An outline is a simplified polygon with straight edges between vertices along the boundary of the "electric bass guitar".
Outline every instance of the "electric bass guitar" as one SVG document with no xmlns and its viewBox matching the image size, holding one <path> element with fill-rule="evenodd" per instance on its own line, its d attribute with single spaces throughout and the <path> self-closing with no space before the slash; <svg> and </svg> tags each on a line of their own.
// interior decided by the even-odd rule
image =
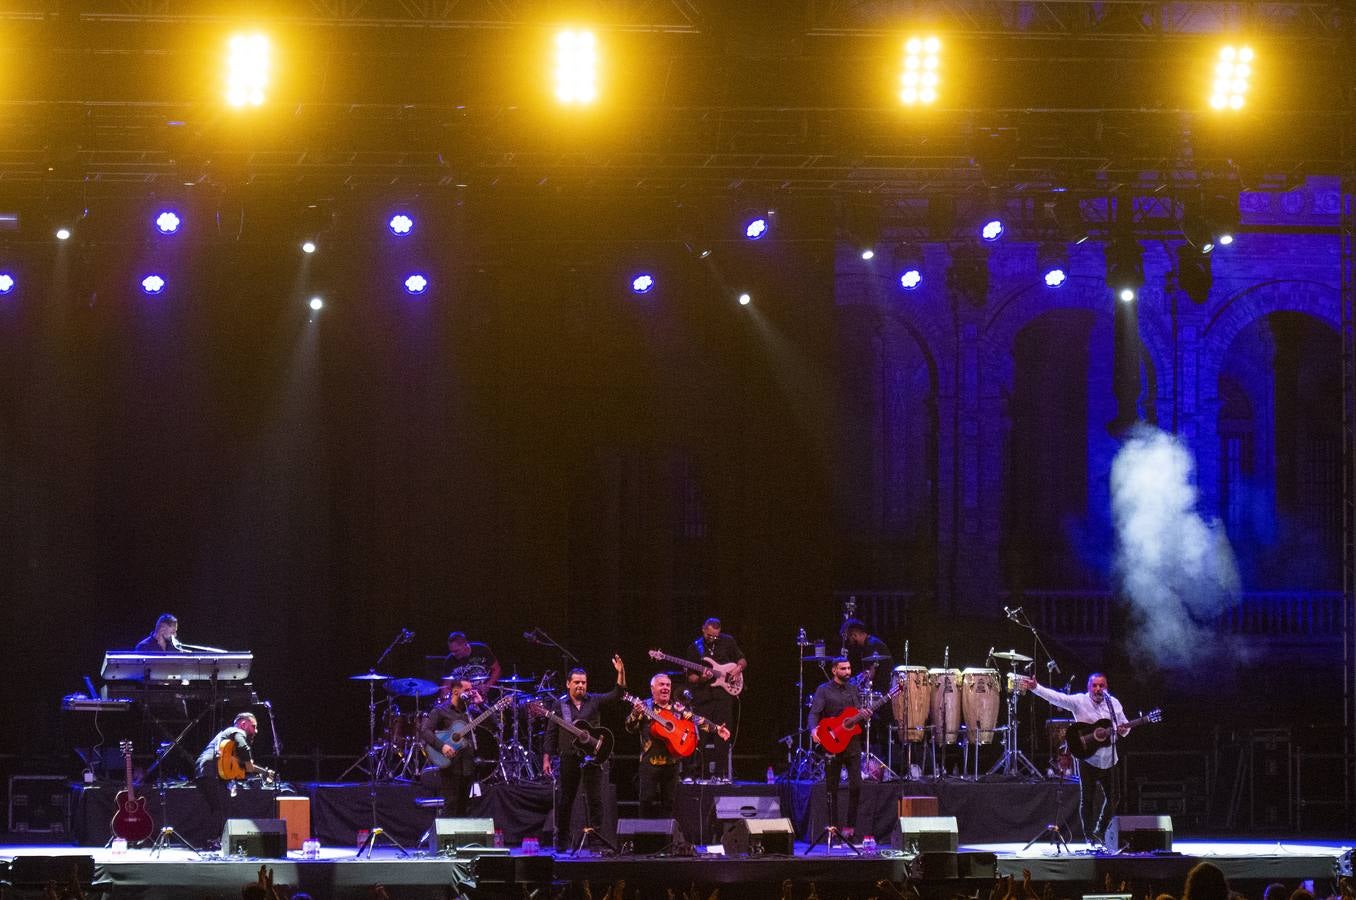
<svg viewBox="0 0 1356 900">
<path fill-rule="evenodd" d="M 217 772 L 220 779 L 228 781 L 242 780 L 248 777 L 251 773 L 239 756 L 238 745 L 234 739 L 227 737 L 218 744 Z M 266 782 L 276 781 L 278 775 L 274 770 L 255 764 L 253 773 L 262 776 Z"/>
<path fill-rule="evenodd" d="M 473 718 L 455 723 L 448 729 L 434 733 L 439 743 L 426 743 L 425 747 L 429 762 L 440 769 L 451 765 L 452 759 L 442 753 L 441 749 L 444 744 L 449 745 L 456 754 L 471 743 L 474 729 L 489 717 L 498 713 L 513 703 L 514 699 L 513 694 L 506 694 Z"/>
<path fill-rule="evenodd" d="M 1113 728 L 1110 718 L 1103 718 L 1094 723 L 1073 722 L 1067 729 L 1066 737 L 1068 750 L 1071 755 L 1081 760 L 1086 759 L 1098 750 L 1110 745 Z M 1161 722 L 1162 718 L 1162 710 L 1156 708 L 1138 718 L 1122 723 L 1122 726 L 1132 728 L 1141 724 Z"/>
<path fill-rule="evenodd" d="M 694 753 L 698 744 L 697 733 L 699 727 L 715 732 L 724 729 L 724 725 L 716 725 L 703 717 L 694 714 L 690 720 L 670 710 L 655 708 L 646 705 L 637 697 L 624 693 L 622 697 L 623 701 L 632 705 L 651 721 L 650 730 L 652 735 L 665 743 L 673 755 L 686 758 Z"/>
<path fill-rule="evenodd" d="M 650 650 L 648 655 L 654 660 L 667 662 L 701 674 L 705 677 L 712 678 L 712 684 L 722 689 L 732 696 L 737 696 L 742 692 L 744 685 L 744 678 L 736 663 L 718 663 L 709 657 L 703 657 L 703 663 L 698 663 L 665 653 L 659 650 Z"/>
<path fill-rule="evenodd" d="M 821 719 L 815 726 L 814 733 L 819 742 L 828 753 L 837 754 L 845 750 L 853 738 L 862 732 L 862 725 L 879 707 L 892 698 L 902 690 L 904 683 L 897 681 L 889 692 L 860 709 L 848 706 L 838 715 Z"/>
<path fill-rule="evenodd" d="M 124 756 L 126 779 L 126 787 L 115 796 L 115 811 L 111 823 L 111 830 L 114 835 L 132 844 L 142 842 L 149 838 L 154 828 L 154 823 L 146 807 L 148 798 L 136 796 L 132 772 L 132 757 L 133 745 L 131 741 L 120 741 L 120 748 Z"/>
<path fill-rule="evenodd" d="M 600 766 L 610 758 L 614 744 L 614 736 L 610 730 L 602 726 L 596 726 L 586 721 L 569 722 L 549 709 L 537 700 L 528 705 L 529 711 L 532 715 L 545 718 L 558 725 L 573 737 L 575 746 L 584 754 L 583 765 L 593 765 Z"/>
</svg>

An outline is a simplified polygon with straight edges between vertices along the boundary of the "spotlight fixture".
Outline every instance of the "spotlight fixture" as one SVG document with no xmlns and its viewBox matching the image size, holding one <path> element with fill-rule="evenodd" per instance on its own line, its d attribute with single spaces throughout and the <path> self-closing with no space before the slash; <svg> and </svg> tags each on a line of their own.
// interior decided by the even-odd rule
<svg viewBox="0 0 1356 900">
<path fill-rule="evenodd" d="M 237 108 L 249 106 L 258 107 L 265 102 L 271 67 L 271 45 L 268 37 L 260 33 L 233 35 L 228 44 L 226 87 L 225 97 L 228 105 Z"/>
<path fill-rule="evenodd" d="M 640 273 L 633 277 L 631 281 L 631 291 L 636 294 L 648 294 L 653 290 L 656 284 L 655 278 L 650 273 Z"/>
<path fill-rule="evenodd" d="M 738 295 L 738 303 L 742 306 L 747 306 L 751 304 L 752 298 L 750 294 L 745 292 Z"/>
<path fill-rule="evenodd" d="M 1138 240 L 1130 236 L 1122 236 L 1111 240 L 1106 249 L 1106 280 L 1108 285 L 1122 302 L 1129 303 L 1135 301 L 1144 282 L 1142 249 Z"/>
<path fill-rule="evenodd" d="M 1037 256 L 1037 268 L 1044 284 L 1049 287 L 1056 288 L 1061 286 L 1067 281 L 1068 273 L 1068 266 L 1067 253 L 1062 244 L 1051 243 L 1039 246 Z"/>
<path fill-rule="evenodd" d="M 402 236 L 410 234 L 414 226 L 414 222 L 411 217 L 403 213 L 398 213 L 391 218 L 388 223 L 388 227 L 391 232 L 398 236 Z"/>
<path fill-rule="evenodd" d="M 916 267 L 911 267 L 904 270 L 899 279 L 900 284 L 903 289 L 911 291 L 916 290 L 921 284 L 923 279 L 921 270 Z"/>
<path fill-rule="evenodd" d="M 1211 253 L 1216 245 L 1216 238 L 1213 227 L 1200 215 L 1191 211 L 1184 213 L 1181 226 L 1183 236 L 1187 242 L 1184 246 L 1193 249 L 1202 255 Z"/>
<path fill-rule="evenodd" d="M 1217 242 L 1220 246 L 1230 246 L 1234 241 L 1234 236 L 1230 232 L 1226 232 L 1219 235 Z"/>
<path fill-rule="evenodd" d="M 16 280 L 12 274 L 8 272 L 0 272 L 0 295 L 7 295 L 11 293 L 15 290 L 17 284 Z"/>
<path fill-rule="evenodd" d="M 170 235 L 176 233 L 179 229 L 181 225 L 181 218 L 172 210 L 162 210 L 157 216 L 154 223 L 158 232 L 163 235 Z"/>
<path fill-rule="evenodd" d="M 986 221 L 981 227 L 980 234 L 983 240 L 990 242 L 997 241 L 1004 234 L 1004 227 L 1003 223 L 1000 219 L 994 218 Z"/>
<path fill-rule="evenodd" d="M 875 253 L 874 248 L 868 246 L 861 249 L 860 254 L 860 258 L 865 261 L 869 261 L 874 259 Z"/>
<path fill-rule="evenodd" d="M 769 230 L 769 219 L 765 216 L 757 216 L 748 220 L 744 227 L 744 235 L 749 240 L 758 240 L 766 236 Z"/>
<path fill-rule="evenodd" d="M 317 247 L 315 242 L 310 240 L 305 240 L 300 246 L 303 253 L 308 255 L 316 253 Z"/>
<path fill-rule="evenodd" d="M 428 288 L 429 284 L 428 278 L 422 273 L 413 273 L 404 280 L 404 288 L 409 294 L 418 295 L 425 293 Z"/>
<path fill-rule="evenodd" d="M 150 274 L 143 278 L 140 283 L 143 291 L 149 295 L 158 295 L 163 291 L 166 285 L 165 279 L 161 276 L 157 274 Z"/>
<path fill-rule="evenodd" d="M 320 311 L 324 306 L 324 300 L 319 296 L 314 296 L 310 298 L 308 305 L 312 311 Z"/>
<path fill-rule="evenodd" d="M 57 240 L 64 241 L 68 240 L 71 237 L 72 233 L 70 229 L 64 226 L 58 228 L 55 232 L 55 236 Z"/>
<path fill-rule="evenodd" d="M 1177 268 L 1176 277 L 1178 286 L 1193 303 L 1200 305 L 1206 303 L 1213 284 L 1212 261 L 1210 256 L 1203 255 L 1188 243 L 1183 243 L 1177 247 Z"/>
<path fill-rule="evenodd" d="M 1234 111 L 1240 110 L 1244 107 L 1247 93 L 1249 89 L 1254 54 L 1251 47 L 1227 45 L 1220 49 L 1214 71 L 1213 89 L 1210 95 L 1210 106 L 1217 111 L 1229 110 Z"/>
<path fill-rule="evenodd" d="M 589 30 L 564 29 L 557 34 L 555 44 L 555 95 L 558 101 L 567 105 L 586 105 L 595 102 L 598 93 L 597 80 L 598 57 L 596 37 Z"/>
<path fill-rule="evenodd" d="M 905 41 L 903 70 L 901 74 L 899 99 L 905 106 L 930 105 L 937 100 L 940 81 L 940 40 L 935 36 L 912 36 Z"/>
</svg>

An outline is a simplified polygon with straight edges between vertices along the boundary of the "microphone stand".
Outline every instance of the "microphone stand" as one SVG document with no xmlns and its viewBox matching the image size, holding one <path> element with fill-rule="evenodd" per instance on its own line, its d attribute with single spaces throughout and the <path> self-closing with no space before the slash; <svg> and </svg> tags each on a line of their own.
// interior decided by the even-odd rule
<svg viewBox="0 0 1356 900">
<path fill-rule="evenodd" d="M 568 681 L 568 673 L 571 668 L 570 662 L 574 662 L 577 667 L 582 665 L 577 657 L 570 651 L 552 638 L 540 628 L 534 627 L 527 632 L 525 636 L 530 635 L 529 641 L 538 645 L 555 648 L 562 654 L 562 671 L 567 674 L 566 681 Z"/>
</svg>

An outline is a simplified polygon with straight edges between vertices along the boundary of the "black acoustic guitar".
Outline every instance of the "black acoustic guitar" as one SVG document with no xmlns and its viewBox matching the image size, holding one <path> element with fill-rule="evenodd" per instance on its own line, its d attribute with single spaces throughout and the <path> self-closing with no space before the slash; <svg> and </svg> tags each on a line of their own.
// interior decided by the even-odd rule
<svg viewBox="0 0 1356 900">
<path fill-rule="evenodd" d="M 1081 760 L 1086 759 L 1100 749 L 1110 745 L 1113 728 L 1110 718 L 1103 718 L 1094 723 L 1075 722 L 1069 725 L 1066 736 L 1068 750 L 1071 755 Z M 1147 723 L 1159 723 L 1162 719 L 1162 712 L 1157 708 L 1137 718 L 1120 724 L 1130 728 Z"/>
<path fill-rule="evenodd" d="M 614 737 L 610 729 L 583 721 L 570 722 L 553 712 L 538 700 L 528 704 L 529 712 L 534 716 L 543 717 L 563 728 L 573 737 L 575 746 L 584 754 L 583 765 L 600 766 L 610 758 L 614 744 Z"/>
</svg>

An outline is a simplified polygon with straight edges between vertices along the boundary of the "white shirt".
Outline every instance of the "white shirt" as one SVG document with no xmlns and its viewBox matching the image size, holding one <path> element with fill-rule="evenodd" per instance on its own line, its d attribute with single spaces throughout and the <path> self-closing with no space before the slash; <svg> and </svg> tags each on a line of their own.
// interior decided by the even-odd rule
<svg viewBox="0 0 1356 900">
<path fill-rule="evenodd" d="M 1110 719 L 1114 726 L 1124 724 L 1126 720 L 1120 701 L 1108 694 L 1102 703 L 1095 703 L 1089 693 L 1066 694 L 1038 684 L 1033 690 L 1035 694 L 1053 705 L 1070 711 L 1077 722 L 1094 723 L 1102 719 Z M 1101 748 L 1081 762 L 1103 769 L 1109 768 L 1117 762 L 1116 735 L 1109 746 Z"/>
</svg>

